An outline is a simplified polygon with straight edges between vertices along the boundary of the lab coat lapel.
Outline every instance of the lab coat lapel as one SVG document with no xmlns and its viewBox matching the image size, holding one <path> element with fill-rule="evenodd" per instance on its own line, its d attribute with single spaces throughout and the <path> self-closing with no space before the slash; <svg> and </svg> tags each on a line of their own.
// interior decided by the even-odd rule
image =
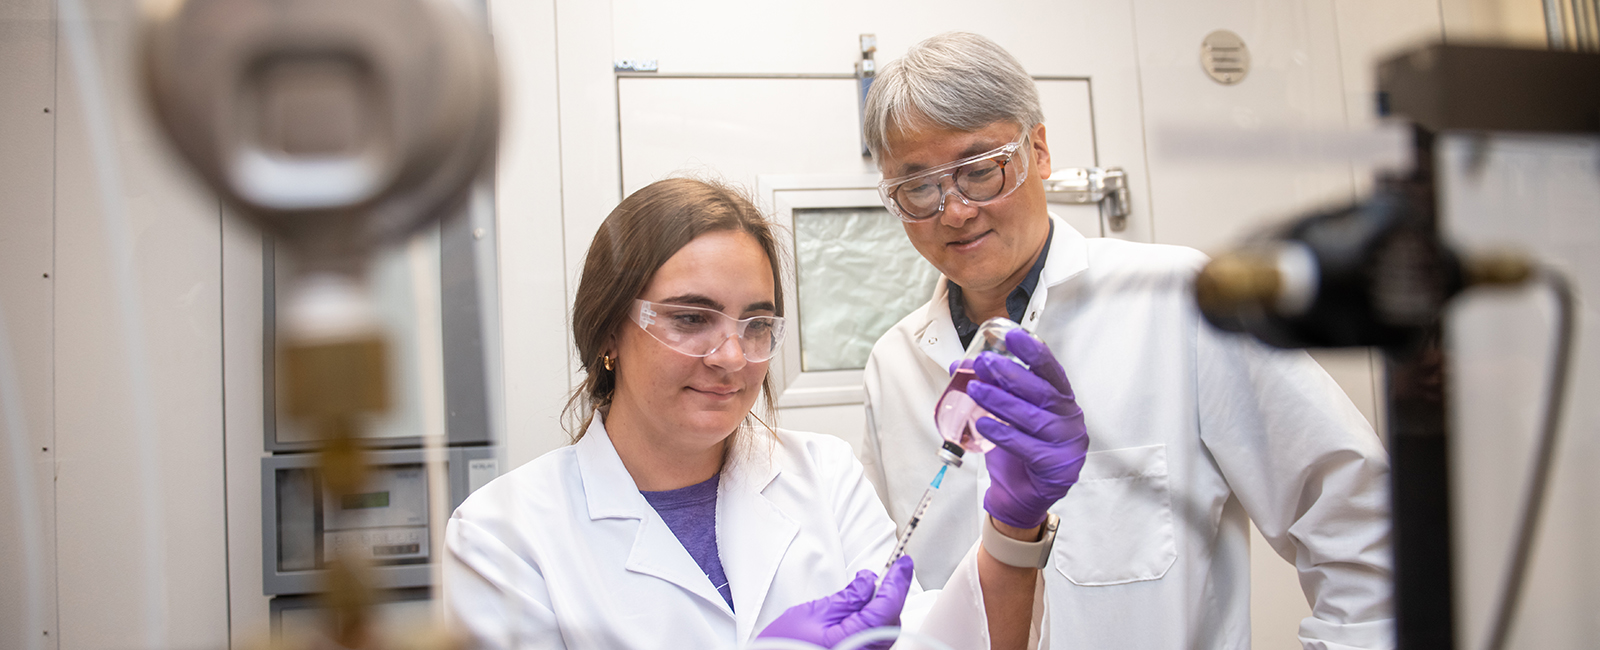
<svg viewBox="0 0 1600 650">
<path fill-rule="evenodd" d="M 770 444 L 774 444 L 765 430 L 743 432 L 744 443 L 720 484 L 717 511 L 718 546 L 737 611 L 737 640 L 746 641 L 756 633 L 754 629 L 782 561 L 799 532 L 799 525 L 763 494 L 764 490 L 780 477 L 781 469 L 776 466 Z"/>
<path fill-rule="evenodd" d="M 962 357 L 964 353 L 959 336 L 955 329 L 950 311 L 947 278 L 941 275 L 937 281 L 934 295 L 926 307 L 926 314 L 928 321 L 918 335 L 917 346 L 937 367 L 942 372 L 947 373 L 951 365 Z"/>
<path fill-rule="evenodd" d="M 591 520 L 612 519 L 632 519 L 638 521 L 638 530 L 625 566 L 626 570 L 659 578 L 703 598 L 732 615 L 724 601 L 672 531 L 644 498 L 620 459 L 603 426 L 600 415 L 596 414 L 584 437 L 576 446 L 579 470 Z"/>
<path fill-rule="evenodd" d="M 1059 285 L 1079 275 L 1088 269 L 1088 256 L 1087 239 L 1061 218 L 1051 213 L 1054 229 L 1044 269 L 1042 269 L 1038 287 L 1046 290 Z M 1030 332 L 1036 328 L 1051 291 L 1035 289 L 1021 323 Z"/>
</svg>

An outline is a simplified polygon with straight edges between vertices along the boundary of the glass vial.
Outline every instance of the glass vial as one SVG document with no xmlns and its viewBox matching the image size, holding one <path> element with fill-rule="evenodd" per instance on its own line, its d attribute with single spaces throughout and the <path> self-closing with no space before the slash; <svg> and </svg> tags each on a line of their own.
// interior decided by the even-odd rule
<svg viewBox="0 0 1600 650">
<path fill-rule="evenodd" d="M 944 439 L 968 451 L 985 453 L 995 446 L 978 432 L 975 426 L 980 417 L 995 417 L 971 399 L 966 393 L 967 385 L 976 377 L 974 365 L 978 356 L 985 351 L 993 352 L 1026 368 L 1025 364 L 1006 349 L 1005 338 L 1008 332 L 1023 328 L 1015 322 L 1005 318 L 992 318 L 981 325 L 936 405 L 935 422 L 938 429 Z"/>
</svg>

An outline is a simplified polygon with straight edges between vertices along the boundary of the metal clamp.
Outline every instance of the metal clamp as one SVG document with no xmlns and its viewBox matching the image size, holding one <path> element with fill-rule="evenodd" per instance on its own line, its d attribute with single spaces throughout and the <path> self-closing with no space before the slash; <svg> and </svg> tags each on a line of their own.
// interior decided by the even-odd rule
<svg viewBox="0 0 1600 650">
<path fill-rule="evenodd" d="M 1126 218 L 1130 211 L 1130 196 L 1125 173 L 1121 168 L 1067 168 L 1055 170 L 1044 184 L 1048 202 L 1071 204 L 1098 203 L 1101 217 L 1112 231 L 1120 232 L 1126 228 Z"/>
<path fill-rule="evenodd" d="M 876 66 L 874 58 L 877 49 L 875 34 L 860 34 L 859 40 L 861 59 L 855 63 L 854 74 L 857 84 L 858 114 L 858 131 L 861 157 L 866 158 L 871 158 L 871 151 L 867 144 L 865 134 L 865 109 L 867 96 L 876 74 Z"/>
</svg>

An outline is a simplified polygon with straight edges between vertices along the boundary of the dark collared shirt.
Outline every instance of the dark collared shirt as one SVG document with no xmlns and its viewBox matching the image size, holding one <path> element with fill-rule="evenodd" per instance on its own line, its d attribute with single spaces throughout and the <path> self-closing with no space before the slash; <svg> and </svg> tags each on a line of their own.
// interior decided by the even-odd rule
<svg viewBox="0 0 1600 650">
<path fill-rule="evenodd" d="M 1045 243 L 1032 267 L 1016 288 L 1009 293 L 1006 300 L 1007 316 L 1013 321 L 1020 323 L 1040 279 L 1050 246 L 1054 228 L 1052 220 Z M 973 322 L 966 314 L 961 286 L 947 279 L 950 313 L 964 350 L 969 346 L 980 325 Z"/>
</svg>

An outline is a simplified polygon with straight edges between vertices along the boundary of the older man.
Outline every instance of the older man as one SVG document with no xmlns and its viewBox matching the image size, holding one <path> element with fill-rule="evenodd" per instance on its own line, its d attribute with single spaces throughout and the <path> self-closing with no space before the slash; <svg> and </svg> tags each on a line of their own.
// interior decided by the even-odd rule
<svg viewBox="0 0 1600 650">
<path fill-rule="evenodd" d="M 868 421 L 863 458 L 896 522 L 903 524 L 938 465 L 940 440 L 931 415 L 951 369 L 981 322 L 1000 315 L 1021 323 L 1050 346 L 1071 387 L 1049 395 L 1005 382 L 977 400 L 990 406 L 1009 396 L 1032 410 L 1007 424 L 1037 437 L 1044 427 L 1085 427 L 1090 442 L 1077 485 L 1049 508 L 1061 524 L 1043 570 L 1045 638 L 1050 648 L 1236 648 L 1249 646 L 1249 519 L 1254 522 L 1277 553 L 1295 565 L 1313 613 L 1299 627 L 1306 648 L 1371 648 L 1393 646 L 1386 453 L 1370 427 L 1333 381 L 1304 353 L 1272 350 L 1206 326 L 1196 311 L 1188 283 L 1205 258 L 1189 248 L 1086 238 L 1047 210 L 1043 181 L 1052 171 L 1036 86 L 1014 58 L 984 37 L 953 32 L 929 39 L 881 70 L 868 96 L 865 134 L 884 178 L 883 197 L 917 250 L 944 275 L 933 299 L 894 326 L 875 345 L 866 369 Z M 920 579 L 926 587 L 939 587 L 982 528 L 1007 528 L 984 514 L 983 502 L 1011 498 L 990 488 L 989 474 L 1025 451 L 1004 445 L 984 456 L 966 455 L 978 471 L 953 472 L 911 544 Z"/>
</svg>

